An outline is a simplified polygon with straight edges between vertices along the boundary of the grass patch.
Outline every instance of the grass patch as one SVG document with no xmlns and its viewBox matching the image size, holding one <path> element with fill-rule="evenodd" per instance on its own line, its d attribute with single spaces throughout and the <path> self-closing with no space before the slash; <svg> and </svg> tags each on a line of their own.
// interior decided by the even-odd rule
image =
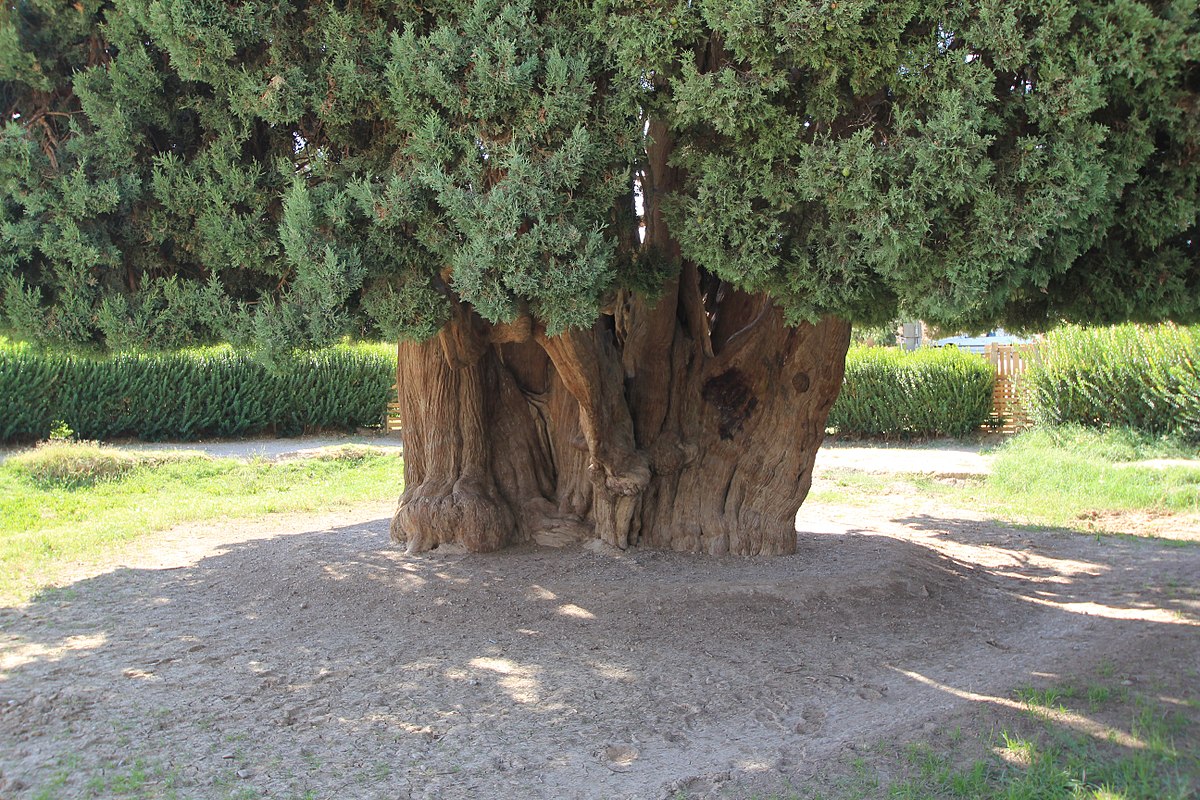
<svg viewBox="0 0 1200 800">
<path fill-rule="evenodd" d="M 877 500 L 878 496 L 900 490 L 906 490 L 915 485 L 916 475 L 898 475 L 874 473 L 844 468 L 828 469 L 822 474 L 826 482 L 818 483 L 806 500 L 817 503 L 836 503 L 848 505 L 869 505 Z"/>
<path fill-rule="evenodd" d="M 1176 436 L 1156 436 L 1127 427 L 1109 427 L 1100 429 L 1075 425 L 1042 426 L 1028 430 L 1008 440 L 997 452 L 1009 450 L 1056 450 L 1072 454 L 1085 456 L 1109 463 L 1115 463 L 1154 459 L 1200 459 L 1200 447 Z"/>
<path fill-rule="evenodd" d="M 1034 430 L 1015 437 L 997 450 L 992 473 L 979 496 L 990 509 L 1008 519 L 1058 526 L 1077 527 L 1094 512 L 1144 511 L 1200 514 L 1200 460 L 1192 464 L 1162 467 L 1140 466 L 1133 462 L 1155 458 L 1195 458 L 1198 452 L 1171 439 L 1158 439 L 1122 429 L 1096 431 L 1072 427 L 1061 429 Z"/>
<path fill-rule="evenodd" d="M 395 498 L 402 484 L 402 461 L 397 456 L 361 447 L 337 448 L 317 453 L 315 457 L 277 462 L 214 459 L 192 453 L 143 453 L 89 444 L 55 443 L 9 459 L 0 466 L 0 603 L 20 602 L 50 584 L 72 564 L 98 563 L 147 532 L 167 529 L 177 524 L 220 518 L 252 518 L 275 512 L 313 512 L 349 504 Z"/>
<path fill-rule="evenodd" d="M 1061 710 L 1065 710 L 1064 701 L 1074 698 L 1078 691 L 1072 686 L 1056 686 L 1039 689 L 1029 686 L 1017 688 L 1015 694 L 1019 700 L 1029 706 Z"/>
<path fill-rule="evenodd" d="M 32 796 L 33 800 L 57 800 L 67 796 L 92 799 L 121 800 L 175 800 L 180 797 L 178 772 L 157 762 L 151 762 L 139 757 L 117 763 L 109 761 L 87 764 L 78 754 L 70 753 L 59 758 L 54 773 Z"/>
<path fill-rule="evenodd" d="M 811 785 L 793 786 L 760 797 L 793 800 L 864 800 L 871 798 L 901 800 L 1191 800 L 1200 790 L 1200 752 L 1196 744 L 1197 715 L 1186 716 L 1159 698 L 1119 691 L 1107 677 L 1097 677 L 1089 684 L 1017 689 L 1014 695 L 1026 705 L 1026 712 L 996 712 L 996 717 L 982 720 L 966 738 L 958 730 L 933 742 L 883 743 L 870 754 L 843 761 L 836 771 L 819 774 Z M 1070 724 L 1079 715 L 1086 715 L 1105 733 L 1083 732 Z M 1095 690 L 1100 685 L 1109 690 L 1101 700 Z"/>
<path fill-rule="evenodd" d="M 1038 428 L 1015 436 L 992 451 L 992 473 L 986 477 L 945 480 L 925 474 L 873 474 L 843 469 L 826 471 L 824 483 L 809 496 L 813 501 L 865 506 L 877 503 L 880 496 L 906 491 L 936 498 L 959 507 L 981 511 L 1007 523 L 1069 529 L 1091 533 L 1108 531 L 1123 532 L 1121 514 L 1143 512 L 1150 517 L 1184 515 L 1200 516 L 1200 450 L 1175 437 L 1156 437 L 1127 429 L 1111 428 L 1102 431 L 1075 426 L 1057 428 Z M 1138 463 L 1156 459 L 1187 460 L 1183 463 L 1153 466 Z"/>
<path fill-rule="evenodd" d="M 195 451 L 138 451 L 124 450 L 94 442 L 49 441 L 39 444 L 35 449 L 10 457 L 6 464 L 27 477 L 40 488 L 82 488 L 107 480 L 119 479 L 140 468 L 152 468 L 166 464 L 210 459 L 206 454 Z"/>
</svg>

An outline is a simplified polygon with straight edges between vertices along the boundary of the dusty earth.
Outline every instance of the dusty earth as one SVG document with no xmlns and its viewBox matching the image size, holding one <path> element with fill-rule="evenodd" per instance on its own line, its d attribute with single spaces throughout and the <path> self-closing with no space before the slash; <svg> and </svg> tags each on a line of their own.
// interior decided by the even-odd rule
<svg viewBox="0 0 1200 800">
<path fill-rule="evenodd" d="M 188 526 L 148 537 L 106 569 L 93 570 L 21 607 L 0 609 L 0 798 L 143 797 L 253 798 L 702 798 L 768 796 L 786 786 L 804 787 L 822 769 L 875 742 L 907 740 L 1012 702 L 1014 687 L 1045 684 L 1103 662 L 1170 703 L 1200 699 L 1200 547 L 1159 540 L 1022 530 L 898 489 L 869 505 L 809 504 L 799 514 L 799 553 L 772 559 L 711 558 L 668 553 L 528 548 L 488 556 L 408 555 L 387 540 L 389 505 L 363 506 L 323 516 L 274 516 L 258 522 Z"/>
</svg>

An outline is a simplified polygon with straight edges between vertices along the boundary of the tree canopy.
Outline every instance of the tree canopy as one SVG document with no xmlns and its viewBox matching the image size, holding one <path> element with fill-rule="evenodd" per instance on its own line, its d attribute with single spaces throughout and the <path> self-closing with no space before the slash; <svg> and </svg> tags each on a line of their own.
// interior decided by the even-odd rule
<svg viewBox="0 0 1200 800">
<path fill-rule="evenodd" d="M 492 324 L 531 318 L 550 334 L 590 326 L 626 290 L 652 298 L 688 263 L 704 281 L 770 297 L 791 324 L 830 315 L 867 323 L 903 314 L 957 327 L 1051 325 L 1059 320 L 1200 319 L 1200 11 L 1195 0 L 888 1 L 401 0 L 308 2 L 301 0 L 8 0 L 0 9 L 0 326 L 34 342 L 95 347 L 165 347 L 218 338 L 277 348 L 320 345 L 348 333 L 428 340 L 463 303 Z"/>
</svg>

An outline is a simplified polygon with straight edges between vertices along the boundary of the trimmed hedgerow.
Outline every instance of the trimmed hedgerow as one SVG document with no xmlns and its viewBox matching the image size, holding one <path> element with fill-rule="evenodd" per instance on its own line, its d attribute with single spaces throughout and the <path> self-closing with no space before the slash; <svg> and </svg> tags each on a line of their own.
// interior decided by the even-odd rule
<svg viewBox="0 0 1200 800">
<path fill-rule="evenodd" d="M 992 410 L 992 397 L 995 378 L 993 368 L 981 357 L 952 348 L 918 350 L 909 352 L 893 349 L 854 347 L 848 353 L 843 388 L 827 423 L 841 435 L 881 437 L 963 436 L 978 429 L 989 420 Z"/>
<path fill-rule="evenodd" d="M 227 346 L 158 354 L 118 354 L 103 358 L 61 353 L 42 353 L 20 345 L 0 345 L 0 425 L 0 441 L 45 439 L 55 424 L 62 422 L 78 437 L 97 440 L 126 437 L 154 440 L 248 435 L 269 432 L 286 435 L 307 431 L 377 425 L 382 421 L 395 379 L 395 358 L 389 347 L 345 346 L 294 354 L 269 367 Z"/>
<path fill-rule="evenodd" d="M 1039 349 L 1039 357 L 1026 373 L 1026 400 L 1033 420 L 1044 425 L 1079 424 L 1093 426 L 1122 426 L 1153 435 L 1173 435 L 1200 442 L 1200 326 L 1186 327 L 1171 325 L 1146 326 L 1129 324 L 1105 328 L 1064 327 L 1051 332 Z"/>
</svg>

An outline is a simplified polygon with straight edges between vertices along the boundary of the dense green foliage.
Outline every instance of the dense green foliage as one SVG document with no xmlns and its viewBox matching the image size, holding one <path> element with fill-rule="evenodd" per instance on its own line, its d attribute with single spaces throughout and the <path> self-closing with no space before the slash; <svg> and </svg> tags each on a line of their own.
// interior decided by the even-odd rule
<svg viewBox="0 0 1200 800">
<path fill-rule="evenodd" d="M 288 356 L 269 368 L 246 354 L 224 347 L 155 354 L 118 354 L 105 358 L 56 353 L 40 353 L 26 346 L 0 346 L 0 406 L 8 410 L 0 422 L 0 441 L 44 439 L 57 421 L 65 423 L 77 436 L 89 439 L 136 437 L 151 440 L 247 435 L 271 431 L 282 434 L 330 428 L 347 429 L 380 423 L 395 382 L 395 357 L 391 348 L 343 346 Z"/>
<path fill-rule="evenodd" d="M 1110 328 L 1065 327 L 1051 332 L 1039 349 L 1038 356 L 1025 377 L 1029 411 L 1036 421 L 1049 424 L 1115 425 L 1129 427 L 1153 435 L 1175 435 L 1200 443 L 1200 327 L 1122 325 Z"/>
<path fill-rule="evenodd" d="M 218 339 L 255 343 L 273 352 L 328 343 L 347 331 L 427 338 L 461 301 L 495 322 L 529 312 L 551 331 L 591 323 L 621 287 L 652 291 L 680 269 L 673 252 L 638 242 L 635 184 L 670 224 L 670 239 L 705 278 L 772 295 L 793 321 L 832 312 L 864 323 L 905 316 L 954 325 L 1196 317 L 1200 311 L 1200 15 L 1194 0 L 997 2 L 703 0 L 696 2 L 489 0 L 313 4 L 288 0 L 226 4 L 189 0 L 15 0 L 0 7 L 0 326 L 37 342 L 170 348 Z M 647 132 L 653 128 L 677 171 L 648 176 Z"/>
<path fill-rule="evenodd" d="M 844 385 L 827 423 L 841 434 L 853 436 L 920 437 L 942 435 L 963 436 L 978 430 L 991 416 L 994 375 L 992 367 L 980 357 L 951 348 L 908 351 L 893 349 L 854 347 L 848 352 Z"/>
</svg>

